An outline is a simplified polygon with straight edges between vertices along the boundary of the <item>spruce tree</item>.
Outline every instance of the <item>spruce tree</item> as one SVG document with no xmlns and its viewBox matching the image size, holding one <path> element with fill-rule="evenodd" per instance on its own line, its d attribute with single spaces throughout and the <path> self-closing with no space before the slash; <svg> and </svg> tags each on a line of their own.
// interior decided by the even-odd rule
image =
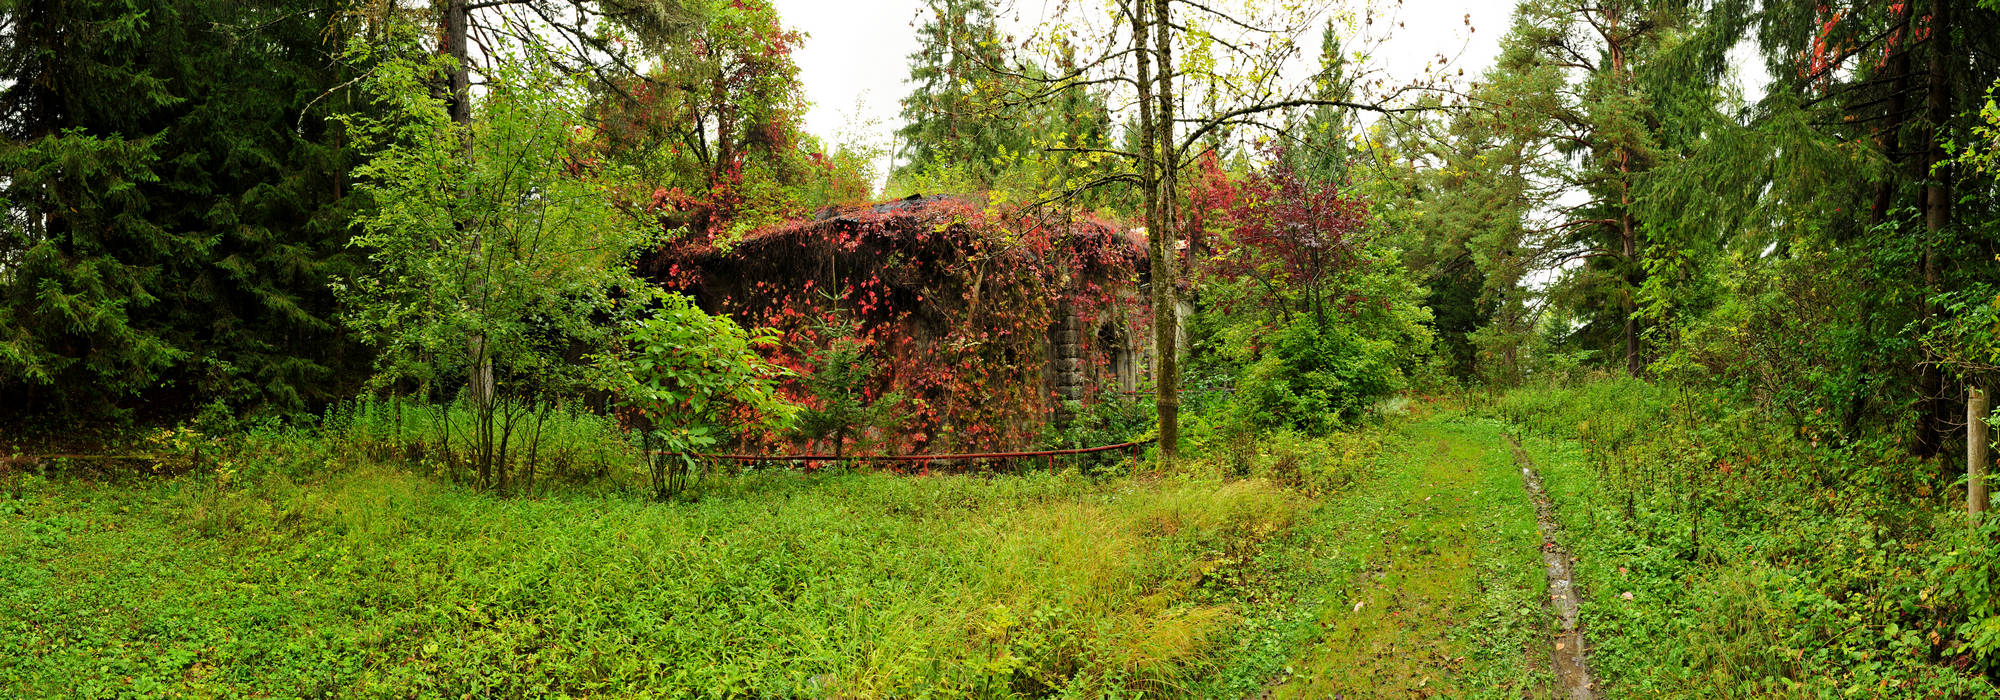
<svg viewBox="0 0 2000 700">
<path fill-rule="evenodd" d="M 117 415 L 142 405 L 170 411 L 217 399 L 248 407 L 293 411 L 329 398 L 365 364 L 333 323 L 329 275 L 350 264 L 344 173 L 351 158 L 329 113 L 342 105 L 336 86 L 346 80 L 327 43 L 344 37 L 342 4 L 333 0 L 202 0 L 140 5 L 110 0 L 7 0 L 0 7 L 7 29 L 0 39 L 1 196 L 10 212 L 0 227 L 0 391 L 21 399 L 9 409 L 46 418 Z"/>
<path fill-rule="evenodd" d="M 976 186 L 989 185 L 998 169 L 993 161 L 1005 150 L 1019 151 L 1023 145 L 1005 124 L 982 111 L 982 89 L 990 94 L 991 68 L 1001 65 L 1002 57 L 994 10 L 989 0 L 929 0 L 917 32 L 920 48 L 910 56 L 912 92 L 902 101 L 905 126 L 898 131 L 898 165 L 891 177 L 904 178 L 927 170 L 956 168 Z"/>
</svg>

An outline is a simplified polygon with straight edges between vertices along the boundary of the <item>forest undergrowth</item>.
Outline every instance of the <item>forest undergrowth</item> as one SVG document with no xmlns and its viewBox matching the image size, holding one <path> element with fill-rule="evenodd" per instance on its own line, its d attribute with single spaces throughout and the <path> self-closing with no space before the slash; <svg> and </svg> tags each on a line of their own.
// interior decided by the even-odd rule
<svg viewBox="0 0 2000 700">
<path fill-rule="evenodd" d="M 1563 388 L 1525 389 L 1502 394 L 1487 410 L 1526 431 L 1524 445 L 1542 474 L 1574 554 L 1592 663 L 1610 697 L 1994 697 L 1992 674 L 2000 658 L 1993 544 L 2000 528 L 1971 526 L 1963 509 L 1963 489 L 1938 488 L 1953 481 L 1934 460 L 1915 460 L 1890 437 L 1839 441 L 1801 430 L 1718 395 L 1632 380 L 1604 380 Z"/>
<path fill-rule="evenodd" d="M 1819 442 L 1707 394 L 1605 379 L 1572 387 L 1515 390 L 1487 400 L 1396 401 L 1403 414 L 1317 437 L 1282 429 L 1209 439 L 1174 473 L 1096 463 L 1014 473 L 916 475 L 864 469 L 760 470 L 708 476 L 681 498 L 660 502 L 614 480 L 565 481 L 555 469 L 534 493 L 491 494 L 398 458 L 366 411 L 329 421 L 323 431 L 237 429 L 230 440 L 206 440 L 203 461 L 164 461 L 157 470 L 49 462 L 0 475 L 0 689 L 19 695 L 622 695 L 645 691 L 692 697 L 1277 697 L 1532 694 L 1548 687 L 1549 628 L 1533 513 L 1503 434 L 1515 431 L 1544 480 L 1583 594 L 1582 623 L 1601 697 L 1993 697 L 1993 531 L 1972 529 L 1930 464 L 1907 459 L 1890 444 Z M 589 451 L 588 426 L 561 424 L 552 434 L 576 434 L 572 471 L 631 457 Z"/>
<path fill-rule="evenodd" d="M 0 693 L 28 696 L 440 695 L 507 696 L 653 693 L 689 697 L 1198 697 L 1254 686 L 1289 655 L 1284 621 L 1313 582 L 1302 526 L 1318 500 L 1350 486 L 1377 436 L 1298 438 L 1262 448 L 1238 465 L 1203 461 L 1181 473 L 1092 476 L 1077 471 L 925 476 L 865 470 L 762 470 L 705 479 L 684 498 L 658 503 L 640 489 L 546 480 L 536 493 L 505 496 L 459 484 L 419 463 L 398 460 L 350 416 L 322 435 L 292 430 L 209 442 L 202 463 L 168 463 L 160 470 L 49 462 L 0 477 Z"/>
</svg>

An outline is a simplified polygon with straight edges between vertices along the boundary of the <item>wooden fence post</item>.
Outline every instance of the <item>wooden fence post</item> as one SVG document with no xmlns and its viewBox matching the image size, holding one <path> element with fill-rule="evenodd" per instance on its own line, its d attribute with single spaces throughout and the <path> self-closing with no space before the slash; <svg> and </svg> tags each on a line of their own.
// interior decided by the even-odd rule
<svg viewBox="0 0 2000 700">
<path fill-rule="evenodd" d="M 1989 398 L 1983 387 L 1969 386 L 1967 405 L 1967 512 L 1976 520 L 1988 507 L 1988 491 L 1986 481 L 1990 451 L 1989 429 L 1986 419 L 1990 412 Z"/>
</svg>

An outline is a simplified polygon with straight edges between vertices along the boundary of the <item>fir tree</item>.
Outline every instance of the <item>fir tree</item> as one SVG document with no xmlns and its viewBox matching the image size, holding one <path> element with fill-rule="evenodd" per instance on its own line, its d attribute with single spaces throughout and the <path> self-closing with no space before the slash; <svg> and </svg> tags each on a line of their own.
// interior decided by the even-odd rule
<svg viewBox="0 0 2000 700">
<path fill-rule="evenodd" d="M 144 403 L 169 410 L 212 399 L 292 411 L 332 397 L 366 363 L 331 322 L 330 274 L 349 265 L 343 176 L 351 157 L 329 115 L 342 98 L 332 89 L 346 79 L 328 51 L 328 37 L 342 37 L 342 4 L 331 0 L 197 0 L 141 6 L 107 0 L 18 0 L 0 5 L 7 30 L 0 38 L 0 124 L 7 141 L 0 145 L 1 193 L 9 208 L 0 235 L 0 389 L 22 399 L 12 407 L 29 415 L 111 415 Z"/>
<path fill-rule="evenodd" d="M 897 133 L 900 144 L 897 155 L 901 162 L 891 176 L 901 178 L 929 170 L 957 168 L 976 185 L 990 184 L 998 168 L 994 162 L 1007 150 L 1019 151 L 1022 145 L 1005 123 L 982 112 L 982 89 L 991 82 L 989 69 L 1001 64 L 1002 56 L 994 11 L 989 0 L 928 0 L 923 21 L 916 31 L 921 48 L 910 56 L 912 92 L 904 99 L 902 114 L 907 124 Z"/>
</svg>

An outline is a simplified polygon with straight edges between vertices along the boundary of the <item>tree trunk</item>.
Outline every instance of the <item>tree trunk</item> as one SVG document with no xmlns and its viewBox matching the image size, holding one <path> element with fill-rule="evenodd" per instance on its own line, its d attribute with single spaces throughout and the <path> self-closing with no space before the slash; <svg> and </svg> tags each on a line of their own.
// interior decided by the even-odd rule
<svg viewBox="0 0 2000 700">
<path fill-rule="evenodd" d="M 1177 401 L 1170 402 L 1169 370 L 1173 365 L 1175 313 L 1170 266 L 1172 252 L 1168 247 L 1169 234 L 1161 213 L 1159 190 L 1157 133 L 1154 127 L 1155 111 L 1149 24 L 1150 0 L 1131 0 L 1128 6 L 1133 35 L 1136 82 L 1140 115 L 1139 135 L 1140 143 L 1139 173 L 1141 196 L 1148 236 L 1149 277 L 1153 324 L 1156 412 L 1161 431 L 1160 443 L 1162 463 L 1171 463 L 1172 456 L 1168 432 L 1170 424 L 1177 419 Z"/>
<path fill-rule="evenodd" d="M 1947 170 L 1949 157 L 1942 145 L 1943 130 L 1950 117 L 1948 64 L 1950 60 L 1948 0 L 1931 0 L 1931 28 L 1925 110 L 1929 128 L 1925 158 L 1927 178 L 1924 193 L 1925 237 L 1921 259 L 1922 294 L 1920 328 L 1933 328 L 1939 310 L 1929 297 L 1939 289 L 1938 240 L 1950 220 L 1952 195 Z M 1916 453 L 1929 458 L 1942 451 L 1945 434 L 1949 431 L 1948 419 L 1949 407 L 1941 371 L 1936 363 L 1927 362 L 1922 365 L 1919 381 L 1920 409 Z"/>
<path fill-rule="evenodd" d="M 1988 508 L 1989 502 L 1986 480 L 1987 465 L 1990 459 L 1990 438 L 1986 419 L 1990 413 L 1989 399 L 1985 389 L 1971 385 L 1968 389 L 1967 413 L 1967 511 L 1975 520 Z"/>
<path fill-rule="evenodd" d="M 1635 225 L 1629 212 L 1621 217 L 1621 240 L 1624 258 L 1627 265 L 1625 298 L 1621 300 L 1623 320 L 1623 337 L 1628 377 L 1637 377 L 1641 374 L 1642 362 L 1638 337 L 1636 305 L 1636 294 L 1639 283 L 1639 264 Z M 1626 203 L 1627 208 L 1631 206 L 1628 196 Z M 1630 178 L 1629 167 L 1625 175 Z"/>
<path fill-rule="evenodd" d="M 469 0 L 448 0 L 444 15 L 444 36 L 445 52 L 454 60 L 449 75 L 450 86 L 449 104 L 451 118 L 457 124 L 468 124 L 471 120 L 471 108 L 469 96 Z"/>
<path fill-rule="evenodd" d="M 1179 368 L 1178 364 L 1180 320 L 1178 294 L 1176 214 L 1178 157 L 1175 146 L 1174 120 L 1176 112 L 1172 91 L 1173 69 L 1171 46 L 1170 0 L 1154 0 L 1155 12 L 1151 22 L 1155 31 L 1156 72 L 1158 105 L 1153 114 L 1157 132 L 1154 138 L 1159 154 L 1158 179 L 1154 192 L 1160 222 L 1159 235 L 1155 238 L 1153 264 L 1157 342 L 1159 355 L 1156 402 L 1162 463 L 1170 467 L 1178 457 Z"/>
<path fill-rule="evenodd" d="M 1914 38 L 1909 28 L 1909 22 L 1914 9 L 1911 3 L 1906 2 L 1899 5 L 1901 9 L 1894 20 L 1897 28 L 1892 36 L 1894 43 L 1888 69 L 1893 76 L 1889 90 L 1886 122 L 1877 137 L 1877 147 L 1887 158 L 1891 165 L 1887 176 L 1877 183 L 1868 221 L 1871 226 L 1883 222 L 1891 206 L 1896 188 L 1898 173 L 1897 168 L 1902 162 L 1901 134 L 1909 82 L 1910 65 L 1909 52 Z"/>
<path fill-rule="evenodd" d="M 453 122 L 462 126 L 471 124 L 472 118 L 470 91 L 469 21 L 470 0 L 448 0 L 444 15 L 444 47 L 452 62 L 449 75 L 449 112 Z M 476 415 L 486 415 L 494 398 L 494 380 L 490 349 L 485 335 L 476 333 L 469 337 L 467 350 L 469 362 L 466 394 L 474 402 Z M 476 232 L 467 244 L 468 265 L 477 265 L 480 242 Z M 474 269 L 472 297 L 477 300 L 479 293 L 477 277 L 478 271 Z"/>
</svg>

